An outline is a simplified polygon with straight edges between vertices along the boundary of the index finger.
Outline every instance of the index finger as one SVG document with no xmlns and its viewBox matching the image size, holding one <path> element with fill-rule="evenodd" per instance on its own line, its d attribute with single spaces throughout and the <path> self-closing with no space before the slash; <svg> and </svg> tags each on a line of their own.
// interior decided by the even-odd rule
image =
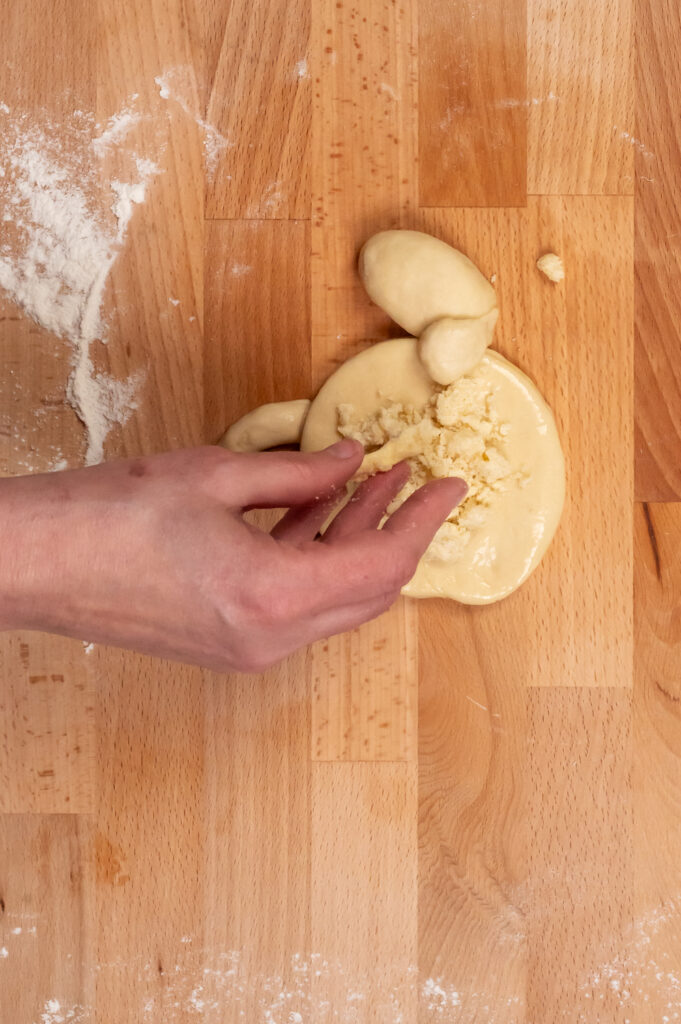
<svg viewBox="0 0 681 1024">
<path fill-rule="evenodd" d="M 317 609 L 353 604 L 397 592 L 411 579 L 421 558 L 441 525 L 467 492 L 467 485 L 457 477 L 430 482 L 414 493 L 386 522 L 381 530 L 362 530 L 325 544 L 311 543 L 305 546 L 302 569 L 316 581 Z"/>
</svg>

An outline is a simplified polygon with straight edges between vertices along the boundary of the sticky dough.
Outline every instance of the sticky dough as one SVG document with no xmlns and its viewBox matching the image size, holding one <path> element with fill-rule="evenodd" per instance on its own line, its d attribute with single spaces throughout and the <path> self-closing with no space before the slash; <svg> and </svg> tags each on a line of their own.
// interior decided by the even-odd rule
<svg viewBox="0 0 681 1024">
<path fill-rule="evenodd" d="M 445 596 L 469 604 L 486 604 L 507 596 L 527 579 L 546 551 L 558 524 L 564 500 L 564 460 L 552 413 L 531 380 L 499 354 L 488 351 L 473 370 L 446 388 L 436 385 L 426 373 L 418 357 L 416 340 L 406 337 L 374 345 L 341 366 L 323 386 L 309 411 L 301 441 L 302 450 L 320 450 L 343 436 L 357 437 L 371 450 L 361 466 L 360 477 L 389 467 L 406 456 L 412 468 L 412 478 L 389 511 L 425 482 L 438 477 L 459 475 L 469 482 L 469 494 L 441 528 L 403 593 L 413 597 Z"/>
<path fill-rule="evenodd" d="M 369 296 L 390 315 L 393 320 L 409 333 L 418 336 L 433 322 L 446 317 L 477 318 L 490 312 L 496 305 L 495 291 L 489 282 L 466 256 L 443 241 L 425 233 L 408 230 L 388 230 L 372 236 L 362 248 L 359 259 L 359 272 Z"/>
<path fill-rule="evenodd" d="M 438 384 L 448 385 L 474 368 L 481 359 L 486 349 L 491 343 L 495 326 L 498 318 L 498 309 L 495 308 L 480 318 L 444 318 L 431 323 L 420 336 L 418 346 L 419 357 L 430 378 Z"/>
<path fill-rule="evenodd" d="M 311 405 L 309 399 L 263 404 L 247 414 L 231 426 L 219 442 L 221 446 L 235 452 L 255 452 L 279 445 L 299 443 L 305 420 Z"/>
</svg>

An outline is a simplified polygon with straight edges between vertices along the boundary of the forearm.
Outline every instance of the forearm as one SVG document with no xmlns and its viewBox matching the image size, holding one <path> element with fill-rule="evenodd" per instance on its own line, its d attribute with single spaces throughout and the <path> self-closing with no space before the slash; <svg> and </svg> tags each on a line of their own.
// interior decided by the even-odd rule
<svg viewBox="0 0 681 1024">
<path fill-rule="evenodd" d="M 69 522 L 69 506 L 62 489 L 42 476 L 0 480 L 0 630 L 33 629 L 63 632 L 67 625 L 76 615 L 69 578 L 74 525 Z"/>
</svg>

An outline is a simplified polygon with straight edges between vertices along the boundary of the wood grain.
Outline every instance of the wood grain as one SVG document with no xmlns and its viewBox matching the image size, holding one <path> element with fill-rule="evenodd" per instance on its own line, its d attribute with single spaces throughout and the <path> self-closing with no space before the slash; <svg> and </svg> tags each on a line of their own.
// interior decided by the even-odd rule
<svg viewBox="0 0 681 1024">
<path fill-rule="evenodd" d="M 681 906 L 677 868 L 681 854 L 681 678 L 679 596 L 681 585 L 681 507 L 677 504 L 636 506 L 635 642 L 634 743 L 633 783 L 634 787 L 634 918 L 628 938 L 627 958 L 615 966 L 615 976 L 632 994 L 632 1005 L 641 1024 L 653 1024 L 681 1010 Z"/>
<path fill-rule="evenodd" d="M 414 761 L 416 755 L 417 653 L 415 639 L 417 610 L 413 602 L 403 599 L 398 606 L 379 619 L 347 634 L 322 641 L 313 646 L 311 653 L 312 688 L 312 758 L 317 761 Z"/>
<path fill-rule="evenodd" d="M 215 442 L 230 424 L 262 403 L 308 397 L 311 393 L 309 262 L 309 225 L 305 222 L 237 221 L 233 222 L 211 222 L 206 225 L 206 336 L 204 360 L 204 432 L 206 439 Z"/>
<path fill-rule="evenodd" d="M 0 813 L 75 814 L 93 812 L 95 805 L 95 739 L 94 735 L 95 689 L 90 667 L 90 657 L 80 642 L 33 633 L 3 634 L 0 658 Z"/>
<path fill-rule="evenodd" d="M 390 336 L 390 327 L 379 310 L 369 302 L 355 270 L 360 245 L 375 231 L 398 226 L 414 205 L 417 192 L 416 169 L 416 0 L 401 0 L 390 5 L 382 0 L 367 0 L 360 8 L 334 0 L 322 0 L 312 6 L 312 45 L 314 76 L 311 149 L 312 223 L 311 255 L 313 382 L 318 387 L 336 365 L 363 346 L 365 339 Z"/>
<path fill-rule="evenodd" d="M 527 81 L 528 117 L 528 193 L 539 195 L 629 195 L 633 193 L 634 127 L 632 69 L 632 0 L 605 0 L 595 4 L 587 0 L 573 0 L 569 3 L 558 3 L 554 0 L 528 0 Z"/>
<path fill-rule="evenodd" d="M 29 6 L 6 5 L 0 49 L 0 101 L 63 129 L 77 107 L 101 123 L 129 101 L 140 114 L 126 152 L 111 153 L 102 175 L 128 181 L 132 151 L 160 164 L 112 273 L 105 306 L 110 342 L 95 351 L 97 366 L 121 378 L 140 369 L 148 375 L 137 412 L 110 440 L 108 456 L 216 440 L 229 422 L 260 402 L 310 395 L 342 359 L 396 328 L 365 296 L 354 269 L 358 248 L 372 231 L 395 225 L 429 230 L 464 249 L 496 283 L 501 311 L 496 346 L 531 375 L 554 408 L 567 456 L 569 493 L 561 528 L 543 563 L 520 592 L 490 609 L 403 600 L 373 624 L 301 652 L 262 677 L 221 677 L 135 655 L 37 635 L 4 637 L 0 664 L 0 1017 L 12 1024 L 67 1022 L 308 1024 L 531 1024 L 671 1024 L 681 1013 L 678 654 L 681 514 L 673 504 L 633 508 L 633 323 L 637 324 L 637 492 L 656 501 L 679 498 L 678 374 L 675 368 L 678 190 L 673 93 L 679 13 L 668 1 L 636 0 L 637 74 L 632 75 L 632 0 L 530 0 L 525 31 L 523 5 L 367 0 L 256 4 L 158 0 L 97 6 L 32 0 Z M 0 472 L 6 475 L 79 463 L 84 435 L 63 397 L 70 352 L 4 303 L 0 314 Z M 534 261 L 552 249 L 566 261 L 566 281 L 555 287 L 538 274 Z M 156 75 L 173 86 L 162 99 Z M 457 158 L 466 174 L 446 172 Z M 211 139 L 220 158 L 211 171 Z"/>
<path fill-rule="evenodd" d="M 49 140 L 58 141 L 72 128 L 74 109 L 93 110 L 96 96 L 95 58 L 96 50 L 95 24 L 90 5 L 83 0 L 37 1 L 29 19 L 22 7 L 5 4 L 2 13 L 2 60 L 0 64 L 0 96 L 10 113 L 0 113 L 0 149 L 4 154 L 13 147 L 20 119 L 24 117 Z M 0 474 L 5 475 L 47 470 L 64 459 L 77 461 L 81 448 L 81 429 L 73 411 L 63 399 L 70 368 L 70 350 L 66 344 L 20 315 L 20 311 L 1 294 L 0 299 L 0 358 L 3 371 L 0 375 Z M 8 230 L 1 219 L 9 211 L 0 197 L 0 219 L 3 241 L 9 241 Z"/>
<path fill-rule="evenodd" d="M 632 850 L 631 729 L 632 694 L 618 687 L 533 689 L 527 693 L 528 745 L 525 788 L 527 803 L 523 818 L 527 879 L 519 894 L 519 905 L 527 924 L 528 944 L 527 1019 L 556 1021 L 568 1007 L 574 1019 L 594 1024 L 604 1020 L 622 1024 L 629 1018 L 625 997 L 607 978 L 607 966 L 622 955 L 631 921 L 633 862 Z"/>
<path fill-rule="evenodd" d="M 636 240 L 635 244 L 636 298 L 636 498 L 648 502 L 678 500 L 681 496 L 681 376 L 678 365 L 678 341 L 681 331 L 681 191 L 680 154 L 674 96 L 668 85 L 678 77 L 676 48 L 670 43 L 681 33 L 681 13 L 677 5 L 640 0 L 636 8 L 636 129 L 635 156 L 636 178 Z"/>
<path fill-rule="evenodd" d="M 92 868 L 92 838 L 89 818 L 70 815 L 32 814 L 12 815 L 2 814 L 0 818 L 0 1020 L 18 1024 L 62 1020 L 84 1021 L 91 1018 L 94 1005 L 94 884 Z"/>
<path fill-rule="evenodd" d="M 531 376 L 555 412 L 567 465 L 567 500 L 558 534 L 540 568 L 510 600 L 518 643 L 527 653 L 527 680 L 534 685 L 631 685 L 632 461 L 632 250 L 632 204 L 626 197 L 529 199 L 527 210 L 422 211 L 415 225 L 461 247 L 489 276 L 495 273 L 500 312 L 495 347 Z M 567 265 L 565 284 L 552 286 L 534 266 L 539 252 L 553 248 L 561 253 Z M 429 614 L 428 601 L 420 614 Z"/>
<path fill-rule="evenodd" d="M 206 213 L 208 218 L 257 219 L 292 219 L 309 217 L 310 204 L 309 169 L 309 144 L 312 74 L 309 46 L 310 5 L 302 0 L 278 0 L 265 4 L 253 4 L 246 0 L 235 0 L 227 6 L 227 16 L 218 9 L 211 21 L 222 38 L 215 70 L 211 75 L 212 88 L 207 113 L 208 121 L 226 140 L 207 188 Z M 207 57 L 213 62 L 217 48 L 213 45 Z"/>
<path fill-rule="evenodd" d="M 453 4 L 445 0 L 431 0 L 419 7 L 419 192 L 421 207 L 525 206 L 527 194 L 527 40 L 526 7 L 524 0 L 488 0 L 484 5 L 472 0 Z"/>
<path fill-rule="evenodd" d="M 311 945 L 322 963 L 313 981 L 313 1020 L 322 1019 L 327 1007 L 348 1020 L 353 1019 L 360 1024 L 391 1024 L 396 1020 L 415 1021 L 416 1006 L 416 771 L 413 765 L 316 764 L 312 772 L 312 802 Z"/>
<path fill-rule="evenodd" d="M 131 153 L 156 162 L 161 172 L 148 183 L 145 203 L 138 208 L 130 224 L 125 249 L 111 270 L 110 289 L 113 301 L 107 346 L 97 353 L 98 365 L 118 379 L 142 373 L 141 399 L 137 413 L 111 435 L 107 450 L 110 456 L 172 449 L 201 442 L 202 425 L 203 207 L 202 132 L 193 119 L 173 99 L 162 101 L 153 76 L 169 68 L 184 67 L 192 56 L 188 36 L 182 31 L 183 13 L 180 0 L 166 0 L 158 5 L 148 0 L 135 7 L 127 0 L 115 5 L 101 4 L 98 25 L 98 56 L 103 78 L 97 94 L 97 116 L 102 124 L 133 95 L 140 121 L 126 137 L 126 147 L 113 147 L 104 162 L 103 173 L 110 178 L 128 181 L 135 168 Z M 181 91 L 191 86 L 190 107 L 194 104 L 192 75 L 183 75 L 171 86 Z"/>
<path fill-rule="evenodd" d="M 489 1019 L 502 1024 L 524 1021 L 527 960 L 526 928 L 517 893 L 525 877 L 519 799 L 522 793 L 524 764 L 526 651 L 515 635 L 516 621 L 508 600 L 483 611 L 434 600 L 420 617 L 419 656 L 419 861 L 418 894 L 420 996 L 418 1024 L 427 1024 L 438 1019 L 467 1022 Z"/>
<path fill-rule="evenodd" d="M 97 726 L 98 802 L 95 818 L 94 861 L 97 882 L 96 999 L 98 1008 L 106 1007 L 110 1024 L 119 1024 L 144 1017 L 153 1024 L 171 1019 L 177 1002 L 185 999 L 183 985 L 194 976 L 196 957 L 193 945 L 203 932 L 205 819 L 201 809 L 204 786 L 204 716 L 203 683 L 201 671 L 164 663 L 162 672 L 158 662 L 128 653 L 109 651 L 100 677 Z M 189 1001 L 194 985 L 189 985 L 185 998 Z"/>
</svg>

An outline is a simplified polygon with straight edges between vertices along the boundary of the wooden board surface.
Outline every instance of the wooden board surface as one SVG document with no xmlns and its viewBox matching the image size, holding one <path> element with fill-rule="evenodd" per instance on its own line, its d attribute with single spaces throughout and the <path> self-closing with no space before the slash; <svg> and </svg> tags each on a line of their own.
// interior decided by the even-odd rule
<svg viewBox="0 0 681 1024">
<path fill-rule="evenodd" d="M 133 101 L 141 117 L 131 141 L 162 167 L 133 219 L 106 293 L 109 344 L 96 356 L 119 379 L 141 368 L 148 376 L 138 410 L 107 440 L 107 458 L 215 441 L 228 423 L 259 402 L 310 395 L 338 362 L 394 329 L 364 295 L 354 269 L 358 247 L 373 230 L 394 225 L 431 231 L 464 249 L 496 283 L 501 313 L 496 346 L 533 376 L 556 412 L 568 463 L 568 498 L 560 532 L 540 568 L 521 591 L 490 609 L 403 600 L 374 623 L 301 652 L 259 678 L 230 677 L 44 635 L 5 635 L 0 642 L 0 1024 L 498 1024 L 661 1024 L 681 1020 L 681 687 L 681 443 L 679 379 L 679 168 L 675 105 L 677 5 L 640 0 L 593 3 L 384 0 L 218 4 L 206 1 L 4 2 L 0 102 L 57 132 L 81 109 L 101 123 Z M 82 430 L 64 399 L 70 350 L 3 301 L 0 305 L 0 469 L 5 476 L 38 471 L 83 458 Z M 551 249 L 564 256 L 567 281 L 553 286 L 535 271 L 536 257 Z M 114 150 L 102 173 L 115 177 L 120 155 Z"/>
</svg>

